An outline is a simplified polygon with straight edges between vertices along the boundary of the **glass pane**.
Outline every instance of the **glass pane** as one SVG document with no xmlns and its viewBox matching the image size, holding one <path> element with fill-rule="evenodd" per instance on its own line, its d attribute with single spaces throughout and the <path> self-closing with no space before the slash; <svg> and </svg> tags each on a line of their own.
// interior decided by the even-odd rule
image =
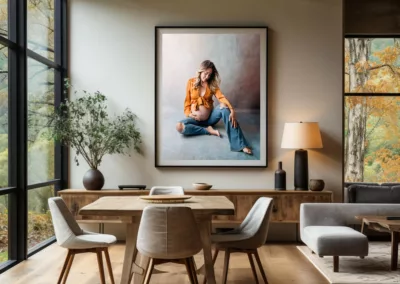
<svg viewBox="0 0 400 284">
<path fill-rule="evenodd" d="M 54 186 L 48 186 L 40 188 L 32 189 L 28 191 L 28 250 L 46 240 L 54 235 L 52 221 L 48 206 L 48 198 L 53 197 L 54 195 Z"/>
<path fill-rule="evenodd" d="M 51 60 L 54 60 L 54 0 L 28 0 L 28 15 L 27 24 L 28 44 L 28 48 L 41 55 Z"/>
<path fill-rule="evenodd" d="M 6 187 L 9 185 L 8 182 L 8 48 L 0 45 L 0 187 Z"/>
<path fill-rule="evenodd" d="M 43 131 L 47 128 L 49 115 L 54 112 L 54 70 L 30 58 L 28 60 L 28 184 L 43 182 L 54 179 L 54 142 L 46 139 L 43 135 Z"/>
<path fill-rule="evenodd" d="M 378 183 L 393 182 L 400 182 L 400 144 L 399 140 L 400 132 L 400 96 L 352 96 L 350 97 L 345 97 L 345 149 L 344 164 L 345 182 L 374 182 Z"/>
<path fill-rule="evenodd" d="M 2 36 L 8 38 L 8 0 L 0 0 L 0 36 Z"/>
<path fill-rule="evenodd" d="M 0 266 L 2 265 L 1 264 L 9 259 L 8 250 L 8 199 L 8 195 L 3 195 L 1 196 L 0 197 Z"/>
<path fill-rule="evenodd" d="M 345 38 L 345 93 L 400 93 L 400 81 L 399 77 L 400 65 L 400 38 Z"/>
</svg>

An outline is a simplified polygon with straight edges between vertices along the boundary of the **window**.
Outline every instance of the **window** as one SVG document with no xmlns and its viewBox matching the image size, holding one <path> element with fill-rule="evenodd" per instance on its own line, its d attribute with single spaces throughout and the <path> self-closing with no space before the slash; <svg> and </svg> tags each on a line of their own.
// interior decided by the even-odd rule
<svg viewBox="0 0 400 284">
<path fill-rule="evenodd" d="M 400 132 L 400 38 L 386 36 L 382 37 L 362 37 L 352 36 L 345 39 L 344 90 L 344 177 L 345 183 L 360 182 L 373 182 L 377 183 L 400 182 L 400 144 L 398 140 Z"/>
<path fill-rule="evenodd" d="M 8 135 L 8 102 L 9 104 L 8 95 L 9 95 L 8 88 L 8 50 L 6 46 L 0 44 L 0 188 L 8 187 L 8 142 L 9 144 Z"/>
<path fill-rule="evenodd" d="M 55 97 L 54 96 L 54 69 L 28 57 L 28 76 L 27 80 L 28 102 L 28 115 L 27 113 L 28 122 L 28 184 L 39 183 L 54 179 L 54 142 L 43 137 L 43 133 L 47 128 L 49 115 L 54 112 Z"/>
<path fill-rule="evenodd" d="M 65 187 L 67 176 L 67 150 L 44 137 L 42 132 L 47 128 L 49 116 L 63 99 L 63 79 L 67 73 L 66 66 L 66 0 L 0 0 L 0 273 L 14 265 L 54 241 L 54 233 L 47 203 L 48 198 L 56 195 L 56 191 Z"/>
<path fill-rule="evenodd" d="M 28 0 L 28 11 L 27 28 L 28 48 L 34 52 L 44 57 L 54 61 L 54 5 L 55 0 Z"/>
<path fill-rule="evenodd" d="M 0 198 L 0 267 L 9 259 L 8 248 L 8 229 L 9 225 L 8 214 L 8 195 L 1 195 Z"/>
<path fill-rule="evenodd" d="M 48 198 L 49 198 L 54 196 L 54 186 L 45 186 L 47 187 L 37 188 L 28 191 L 28 250 L 31 250 L 45 241 L 54 236 L 54 231 L 51 218 L 49 211 L 48 204 Z"/>
<path fill-rule="evenodd" d="M 8 38 L 8 1 L 6 0 L 0 0 L 0 36 L 6 38 Z"/>
</svg>

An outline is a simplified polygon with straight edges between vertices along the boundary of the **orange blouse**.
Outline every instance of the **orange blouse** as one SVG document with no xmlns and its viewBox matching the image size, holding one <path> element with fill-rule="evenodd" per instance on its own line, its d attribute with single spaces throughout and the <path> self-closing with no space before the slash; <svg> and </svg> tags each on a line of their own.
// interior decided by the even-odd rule
<svg viewBox="0 0 400 284">
<path fill-rule="evenodd" d="M 188 80 L 186 91 L 186 97 L 184 103 L 184 112 L 187 117 L 191 112 L 191 104 L 195 104 L 197 110 L 199 105 L 203 105 L 207 108 L 213 108 L 213 101 L 212 97 L 215 95 L 219 102 L 225 104 L 232 110 L 233 108 L 230 103 L 218 88 L 213 95 L 207 85 L 206 91 L 203 97 L 200 96 L 200 88 L 195 89 L 194 84 L 197 78 L 192 78 Z"/>
</svg>

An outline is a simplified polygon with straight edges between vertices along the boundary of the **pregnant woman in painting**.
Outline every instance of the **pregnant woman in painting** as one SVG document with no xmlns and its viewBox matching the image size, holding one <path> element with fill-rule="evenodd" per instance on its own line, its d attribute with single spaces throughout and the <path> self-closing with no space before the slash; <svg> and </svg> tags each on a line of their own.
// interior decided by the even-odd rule
<svg viewBox="0 0 400 284">
<path fill-rule="evenodd" d="M 219 87 L 220 81 L 219 74 L 213 62 L 209 60 L 204 60 L 201 64 L 196 77 L 189 79 L 186 89 L 186 97 L 184 103 L 184 112 L 187 118 L 177 123 L 176 127 L 177 131 L 186 136 L 203 135 L 211 135 L 220 136 L 220 132 L 212 127 L 218 123 L 222 118 L 230 144 L 231 151 L 242 151 L 247 154 L 252 155 L 252 151 L 249 146 L 236 119 L 235 111 L 230 103 L 222 93 Z M 220 103 L 218 107 L 213 107 L 213 95 L 217 98 Z"/>
</svg>

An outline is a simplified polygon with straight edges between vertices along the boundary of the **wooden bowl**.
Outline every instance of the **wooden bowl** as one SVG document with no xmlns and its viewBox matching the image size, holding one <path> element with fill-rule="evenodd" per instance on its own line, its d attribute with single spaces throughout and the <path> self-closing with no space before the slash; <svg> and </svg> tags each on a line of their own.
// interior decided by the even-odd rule
<svg viewBox="0 0 400 284">
<path fill-rule="evenodd" d="M 206 183 L 193 183 L 193 187 L 197 190 L 208 190 L 213 186 Z"/>
</svg>

